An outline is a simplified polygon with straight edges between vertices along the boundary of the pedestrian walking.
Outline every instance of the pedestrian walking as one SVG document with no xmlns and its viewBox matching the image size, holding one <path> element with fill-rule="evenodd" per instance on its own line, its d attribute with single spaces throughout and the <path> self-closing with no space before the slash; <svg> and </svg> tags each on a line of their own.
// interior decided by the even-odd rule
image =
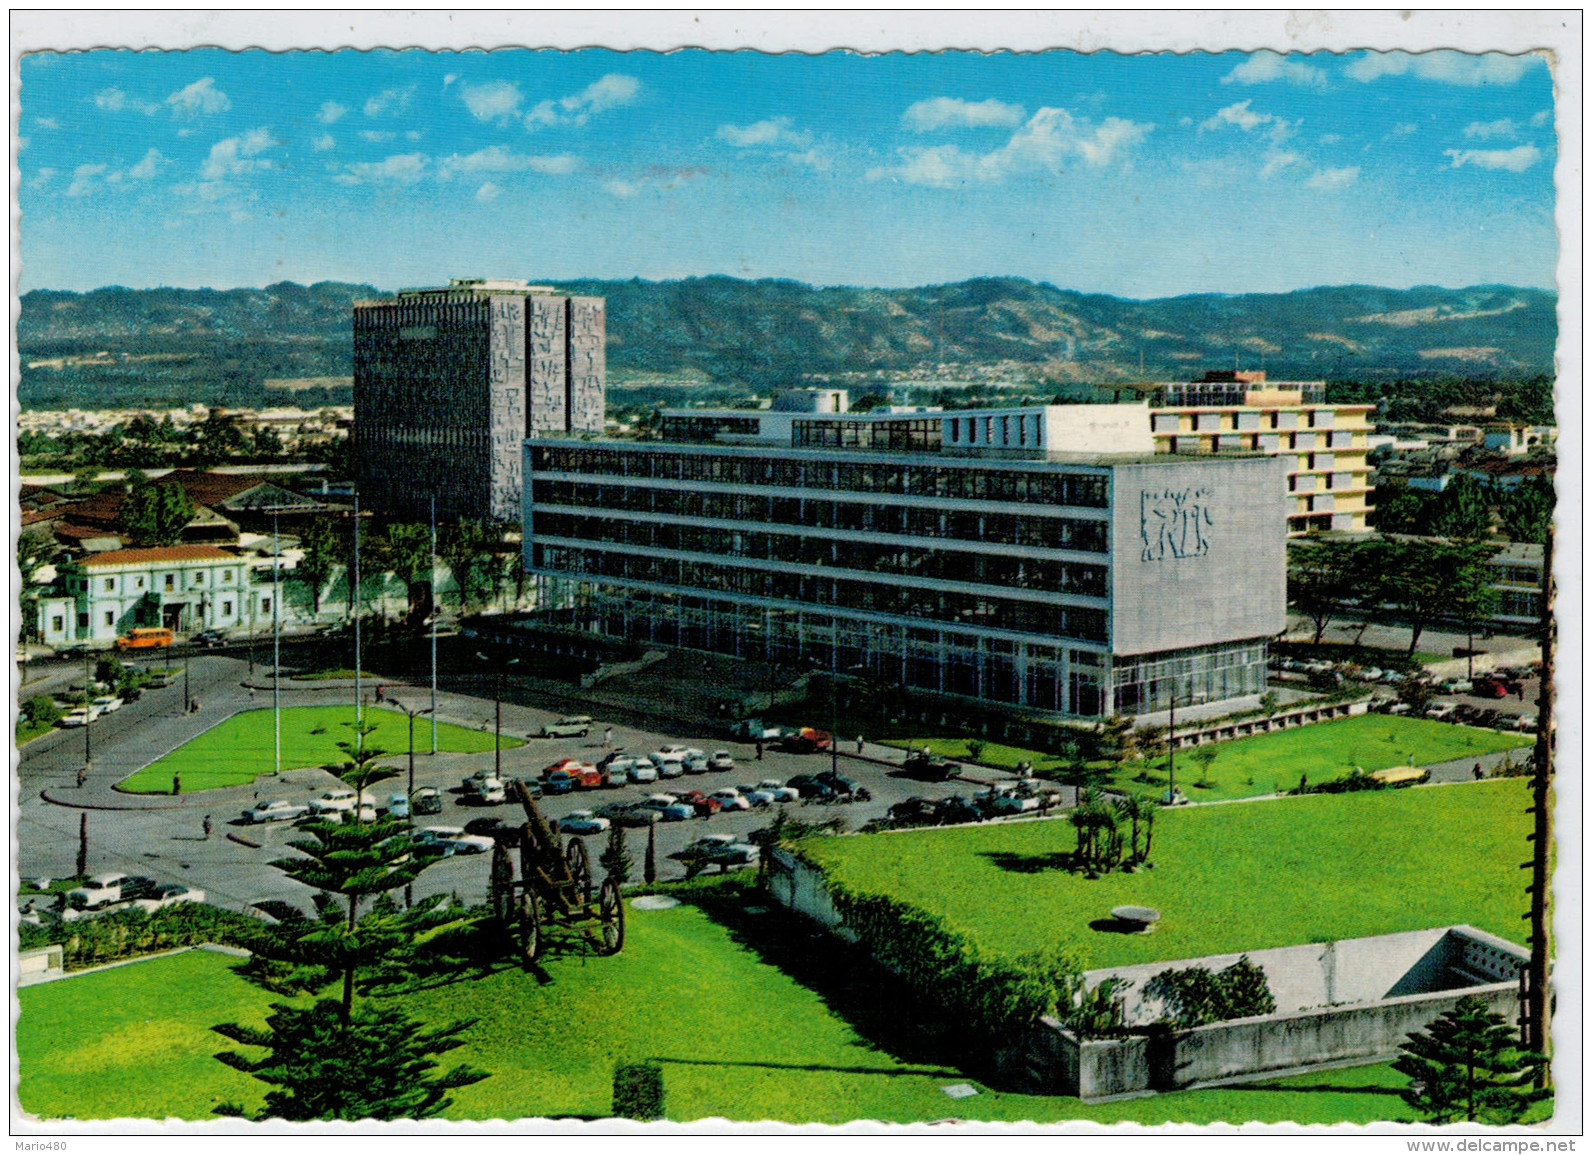
<svg viewBox="0 0 1592 1155">
<path fill-rule="evenodd" d="M 385 699 L 385 690 L 383 685 L 379 684 L 376 688 L 375 698 L 377 703 L 382 703 Z"/>
<path fill-rule="evenodd" d="M 77 788 L 81 789 L 85 786 L 87 776 L 86 767 L 80 767 L 77 772 L 76 778 Z"/>
<path fill-rule="evenodd" d="M 760 761 L 763 759 L 764 747 L 762 739 L 758 739 L 755 746 L 756 752 L 756 760 Z"/>
<path fill-rule="evenodd" d="M 174 773 L 172 783 L 172 793 L 174 796 L 180 794 L 181 781 L 180 777 L 180 773 Z"/>
<path fill-rule="evenodd" d="M 251 685 L 248 690 L 248 694 L 250 701 L 254 700 L 255 696 L 255 687 Z"/>
<path fill-rule="evenodd" d="M 1473 767 L 1473 778 L 1478 781 L 1484 779 L 1484 774 L 1481 762 L 1477 762 Z"/>
<path fill-rule="evenodd" d="M 197 713 L 200 708 L 199 699 L 195 698 L 190 701 L 190 713 Z"/>
<path fill-rule="evenodd" d="M 604 729 L 603 744 L 606 749 L 613 745 L 613 728 L 610 726 Z"/>
<path fill-rule="evenodd" d="M 1516 691 L 1517 699 L 1523 702 L 1524 698 L 1524 682 L 1516 684 Z"/>
<path fill-rule="evenodd" d="M 865 743 L 864 737 L 859 734 L 856 740 L 857 753 L 860 757 L 863 754 Z"/>
<path fill-rule="evenodd" d="M 209 840 L 212 833 L 212 822 L 210 814 L 203 817 L 202 827 L 204 840 Z"/>
</svg>

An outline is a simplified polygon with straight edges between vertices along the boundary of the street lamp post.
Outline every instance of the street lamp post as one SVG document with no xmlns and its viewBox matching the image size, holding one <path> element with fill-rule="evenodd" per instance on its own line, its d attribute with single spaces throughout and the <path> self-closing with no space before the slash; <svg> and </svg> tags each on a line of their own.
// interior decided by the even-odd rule
<svg viewBox="0 0 1592 1155">
<path fill-rule="evenodd" d="M 434 713 L 431 708 L 419 709 L 410 709 L 397 700 L 389 699 L 392 705 L 408 716 L 408 792 L 409 804 L 406 811 L 409 826 L 413 828 L 413 798 L 415 790 L 415 756 L 414 733 L 415 721 L 417 717 Z"/>
<path fill-rule="evenodd" d="M 494 751 L 494 777 L 501 781 L 501 713 L 503 680 L 506 669 L 518 664 L 521 659 L 513 658 L 494 667 L 496 676 L 494 694 L 495 704 Z M 477 652 L 476 657 L 483 662 L 491 661 L 484 654 Z"/>
<path fill-rule="evenodd" d="M 85 773 L 91 768 L 92 750 L 91 734 L 93 691 L 94 681 L 92 675 L 92 653 L 85 651 L 85 722 L 84 726 L 85 744 L 85 756 L 84 767 Z"/>
</svg>

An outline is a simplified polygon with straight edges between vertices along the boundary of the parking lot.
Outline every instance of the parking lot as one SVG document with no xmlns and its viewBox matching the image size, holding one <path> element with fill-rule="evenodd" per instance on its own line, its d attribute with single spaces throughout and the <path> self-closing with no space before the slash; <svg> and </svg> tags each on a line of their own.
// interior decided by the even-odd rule
<svg viewBox="0 0 1592 1155">
<path fill-rule="evenodd" d="M 89 872 L 122 871 L 202 888 L 215 904 L 240 909 L 269 898 L 308 908 L 310 892 L 268 864 L 290 853 L 291 823 L 246 824 L 242 811 L 278 798 L 301 804 L 338 782 L 322 768 L 299 768 L 243 786 L 174 797 L 117 795 L 108 786 L 239 710 L 266 708 L 272 697 L 263 684 L 250 696 L 246 660 L 218 654 L 191 658 L 189 693 L 202 702 L 198 715 L 181 712 L 182 684 L 150 693 L 91 724 L 92 778 L 80 795 L 74 781 L 86 748 L 83 729 L 49 734 L 24 748 L 20 765 L 19 868 L 23 876 L 61 877 L 73 872 L 81 815 L 89 814 Z M 639 802 L 651 793 L 738 786 L 830 770 L 830 753 L 799 754 L 768 748 L 759 762 L 754 745 L 691 732 L 671 733 L 614 722 L 612 745 L 640 757 L 670 743 L 733 756 L 735 769 L 543 798 L 539 805 L 550 821 L 609 802 Z M 910 796 L 933 798 L 971 794 L 1002 773 L 979 770 L 974 781 L 926 782 L 901 776 L 899 750 L 871 745 L 857 758 L 855 742 L 844 742 L 835 761 L 840 772 L 871 792 L 870 802 L 789 804 L 791 815 L 816 820 L 839 818 L 852 830 Z M 473 818 L 495 814 L 514 824 L 524 820 L 519 805 L 473 806 L 460 788 L 464 779 L 496 764 L 491 750 L 476 754 L 417 754 L 415 787 L 435 786 L 442 793 L 442 814 L 416 817 L 416 825 L 463 826 Z M 682 877 L 685 866 L 669 857 L 706 833 L 727 833 L 743 838 L 773 819 L 768 808 L 656 824 L 656 864 L 660 878 Z M 560 759 L 601 760 L 607 722 L 599 716 L 588 736 L 529 740 L 500 754 L 503 777 L 531 780 Z M 471 902 L 487 898 L 489 854 L 445 857 L 424 871 L 415 887 L 416 897 L 452 892 Z M 495 712 L 492 700 L 445 692 L 439 700 L 438 718 L 475 728 L 490 724 Z M 504 701 L 503 732 L 523 739 L 559 717 L 561 710 Z M 332 704 L 353 699 L 349 688 L 322 684 L 283 691 L 284 706 Z M 407 786 L 407 758 L 391 754 L 381 760 L 400 774 L 369 789 L 380 800 Z M 626 834 L 639 882 L 648 831 L 632 827 Z M 413 698 L 423 692 L 388 683 L 387 696 Z M 593 859 L 600 853 L 606 834 L 586 836 Z M 201 824 L 208 813 L 213 821 L 213 835 L 205 840 Z M 417 729 L 417 746 L 427 750 L 424 721 Z"/>
</svg>

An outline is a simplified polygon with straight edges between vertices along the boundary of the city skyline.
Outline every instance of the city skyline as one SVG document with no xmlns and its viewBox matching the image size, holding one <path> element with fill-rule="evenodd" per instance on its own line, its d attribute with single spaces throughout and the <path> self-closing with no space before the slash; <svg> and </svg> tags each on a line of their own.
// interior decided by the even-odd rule
<svg viewBox="0 0 1592 1155">
<path fill-rule="evenodd" d="M 1381 53 L 1125 55 L 1075 52 L 893 55 L 571 51 L 265 53 L 207 50 L 165 53 L 109 51 L 27 55 L 20 66 L 21 289 L 126 286 L 238 287 L 285 280 L 369 282 L 388 290 L 455 275 L 669 279 L 710 274 L 888 287 L 1007 275 L 1139 299 L 1196 292 L 1273 292 L 1333 283 L 1555 286 L 1553 77 L 1543 56 Z"/>
</svg>

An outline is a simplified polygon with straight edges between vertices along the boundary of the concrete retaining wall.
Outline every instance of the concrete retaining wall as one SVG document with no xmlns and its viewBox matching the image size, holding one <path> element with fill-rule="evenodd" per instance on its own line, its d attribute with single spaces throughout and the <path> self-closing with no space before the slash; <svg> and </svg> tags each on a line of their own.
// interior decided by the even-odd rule
<svg viewBox="0 0 1592 1155">
<path fill-rule="evenodd" d="M 40 949 L 22 952 L 18 956 L 17 983 L 18 987 L 59 977 L 64 974 L 64 947 L 60 944 L 52 944 Z"/>
</svg>

